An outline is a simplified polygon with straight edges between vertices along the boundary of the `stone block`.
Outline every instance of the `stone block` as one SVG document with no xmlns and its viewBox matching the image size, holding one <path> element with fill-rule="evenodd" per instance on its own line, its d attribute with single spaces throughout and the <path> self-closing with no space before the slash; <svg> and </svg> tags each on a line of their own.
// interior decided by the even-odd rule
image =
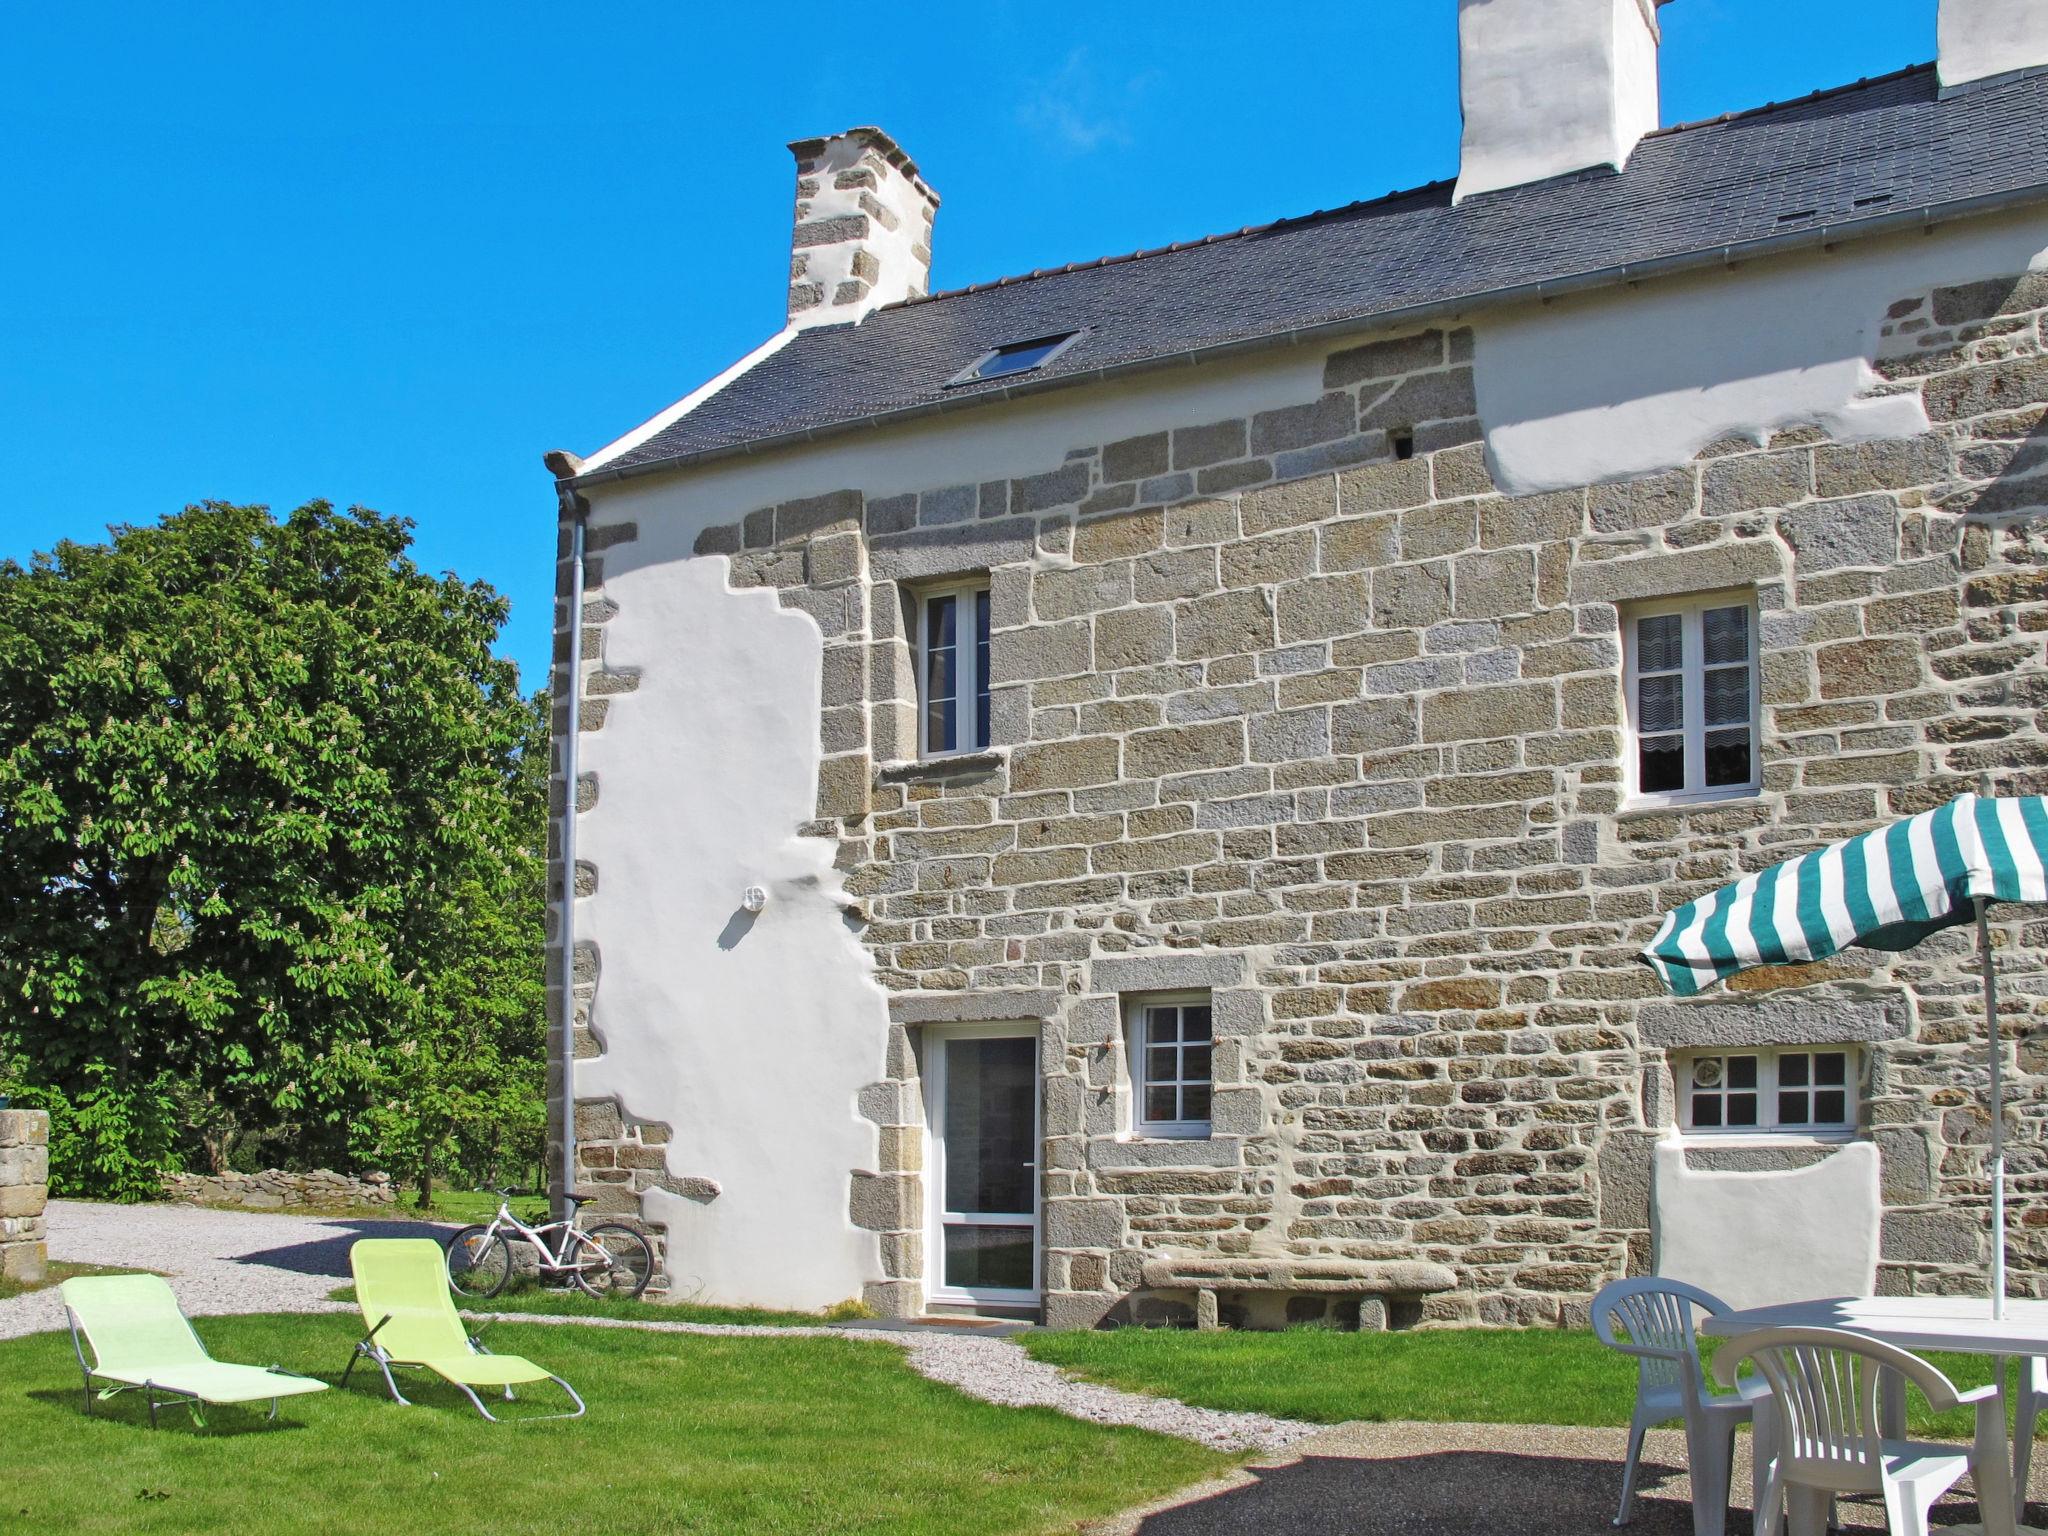
<svg viewBox="0 0 2048 1536">
<path fill-rule="evenodd" d="M 1275 645 L 1273 603 L 1267 591 L 1257 589 L 1248 591 L 1226 591 L 1177 603 L 1174 613 L 1176 656 L 1192 659 L 1248 653 L 1268 649 Z"/>
<path fill-rule="evenodd" d="M 1078 524 L 1074 529 L 1072 555 L 1076 563 L 1083 566 L 1106 561 L 1131 558 L 1160 548 L 1164 538 L 1164 514 L 1156 509 L 1102 517 Z"/>
<path fill-rule="evenodd" d="M 1535 607 L 1535 561 L 1531 550 L 1509 549 L 1460 556 L 1453 564 L 1453 614 L 1460 619 L 1492 619 L 1527 613 Z"/>
<path fill-rule="evenodd" d="M 1588 497 L 1588 513 L 1591 526 L 1596 532 L 1615 532 L 1670 525 L 1691 516 L 1697 508 L 1699 494 L 1697 470 L 1685 468 L 1591 488 Z"/>
<path fill-rule="evenodd" d="M 1240 499 L 1239 517 L 1242 536 L 1250 538 L 1327 519 L 1337 512 L 1336 482 L 1326 475 L 1274 485 L 1249 492 Z"/>
<path fill-rule="evenodd" d="M 1928 381 L 1921 392 L 1929 418 L 1937 422 L 1961 420 L 1996 412 L 2012 411 L 2048 399 L 2048 358 L 2038 356 L 2009 359 L 1998 363 L 1969 367 Z"/>
<path fill-rule="evenodd" d="M 909 1174 L 884 1174 L 856 1171 L 850 1179 L 849 1218 L 856 1227 L 874 1231 L 914 1230 L 921 1223 L 921 1180 Z"/>
<path fill-rule="evenodd" d="M 1847 567 L 1890 567 L 1898 558 L 1899 508 L 1890 497 L 1871 495 L 1838 502 L 1813 503 L 1778 516 L 1779 531 L 1794 551 L 1796 572 L 1802 577 Z"/>
<path fill-rule="evenodd" d="M 1431 500 L 1431 491 L 1428 460 L 1420 458 L 1370 464 L 1342 473 L 1337 482 L 1337 509 L 1347 516 L 1377 511 L 1419 508 Z"/>
<path fill-rule="evenodd" d="M 0 1147 L 22 1145 L 47 1146 L 49 1133 L 49 1116 L 45 1110 L 17 1108 L 13 1109 L 0 1109 Z"/>
<path fill-rule="evenodd" d="M 1427 422 L 1468 418 L 1477 415 L 1475 388 L 1471 368 L 1461 367 L 1410 376 L 1360 411 L 1359 426 L 1366 430 L 1407 430 Z"/>
<path fill-rule="evenodd" d="M 1093 670 L 1092 628 L 1089 619 L 1079 618 L 1004 631 L 992 637 L 990 656 L 991 683 L 998 685 L 1074 676 Z"/>
<path fill-rule="evenodd" d="M 1790 506 L 1812 495 L 1812 461 L 1810 453 L 1801 449 L 1788 452 L 1747 454 L 1716 461 L 1707 467 L 1702 477 L 1701 512 L 1709 517 L 1763 508 Z"/>
<path fill-rule="evenodd" d="M 1054 1198 L 1043 1202 L 1044 1242 L 1048 1248 L 1114 1248 L 1120 1246 L 1124 1232 L 1124 1205 L 1121 1200 L 1110 1198 Z"/>
<path fill-rule="evenodd" d="M 1398 697 L 1366 700 L 1336 707 L 1332 713 L 1332 746 L 1335 751 L 1346 753 L 1378 752 L 1415 744 L 1419 739 L 1417 707 L 1413 698 Z"/>
<path fill-rule="evenodd" d="M 1276 590 L 1276 603 L 1279 641 L 1286 646 L 1358 632 L 1366 627 L 1369 617 L 1371 591 L 1368 576 L 1362 572 L 1347 572 L 1292 581 Z"/>
<path fill-rule="evenodd" d="M 1136 481 L 1165 474 L 1170 467 L 1168 434 L 1163 431 L 1143 436 L 1121 440 L 1104 446 L 1101 456 L 1103 479 L 1108 482 Z"/>
<path fill-rule="evenodd" d="M 47 1185 L 37 1184 L 0 1185 L 0 1217 L 11 1218 L 40 1216 L 47 1207 L 48 1195 Z"/>
<path fill-rule="evenodd" d="M 1909 692 L 1919 685 L 1922 674 L 1922 646 L 1918 640 L 1903 638 L 1878 638 L 1846 642 L 1822 648 L 1817 655 L 1820 696 L 1824 699 L 1883 696 Z"/>
<path fill-rule="evenodd" d="M 1334 353 L 1326 360 L 1324 374 L 1325 389 L 1335 389 L 1368 380 L 1396 378 L 1404 374 L 1443 367 L 1446 360 L 1444 334 L 1438 330 L 1428 330 L 1417 334 L 1376 341 Z"/>
<path fill-rule="evenodd" d="M 30 1286 L 39 1285 L 47 1278 L 48 1267 L 46 1243 L 40 1241 L 0 1242 L 0 1278 Z"/>
<path fill-rule="evenodd" d="M 1447 561 L 1421 565 L 1402 565 L 1377 569 L 1372 574 L 1370 615 L 1373 626 L 1383 629 L 1425 628 L 1451 616 L 1451 568 Z"/>
<path fill-rule="evenodd" d="M 1275 584 L 1304 576 L 1314 569 L 1316 561 L 1316 536 L 1313 530 L 1301 529 L 1280 532 L 1270 536 L 1223 545 L 1219 551 L 1220 573 L 1223 584 L 1230 588 Z"/>
<path fill-rule="evenodd" d="M 1327 442 L 1350 435 L 1356 426 L 1356 404 L 1348 393 L 1328 393 L 1313 402 L 1262 412 L 1251 418 L 1250 453 L 1261 456 Z"/>
<path fill-rule="evenodd" d="M 1519 683 L 1442 692 L 1424 699 L 1422 711 L 1422 737 L 1423 741 L 1489 740 L 1555 729 L 1557 724 L 1557 696 L 1552 685 L 1537 683 Z"/>
<path fill-rule="evenodd" d="M 1022 745 L 1015 749 L 1010 758 L 1010 784 L 1012 791 L 1063 790 L 1110 782 L 1119 776 L 1121 745 L 1114 737 L 1100 737 Z"/>
<path fill-rule="evenodd" d="M 1865 443 L 1820 445 L 1814 450 L 1815 486 L 1820 497 L 1839 497 L 1877 491 L 1931 485 L 1948 477 L 1954 470 L 1953 450 L 1948 440 L 1935 434 L 1905 439 L 1884 439 Z"/>
<path fill-rule="evenodd" d="M 1171 451 L 1171 467 L 1175 470 L 1195 469 L 1244 457 L 1247 452 L 1247 428 L 1244 420 L 1232 420 L 1200 426 L 1176 429 L 1172 432 Z"/>
<path fill-rule="evenodd" d="M 1881 1253 L 1886 1261 L 1948 1264 L 1975 1267 L 1982 1263 L 1988 1236 L 1983 1221 L 1976 1213 L 1954 1210 L 1885 1211 L 1882 1224 Z"/>
<path fill-rule="evenodd" d="M 0 1185 L 42 1185 L 48 1182 L 48 1148 L 43 1145 L 19 1144 L 0 1148 Z"/>
<path fill-rule="evenodd" d="M 1319 566 L 1326 571 L 1369 570 L 1394 563 L 1398 557 L 1399 518 L 1389 512 L 1326 523 L 1320 530 Z"/>
</svg>

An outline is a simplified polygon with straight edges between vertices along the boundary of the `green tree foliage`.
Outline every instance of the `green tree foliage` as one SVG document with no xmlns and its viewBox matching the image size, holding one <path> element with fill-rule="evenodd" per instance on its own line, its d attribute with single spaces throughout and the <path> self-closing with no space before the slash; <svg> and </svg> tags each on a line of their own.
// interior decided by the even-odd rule
<svg viewBox="0 0 2048 1536">
<path fill-rule="evenodd" d="M 490 652 L 508 606 L 488 585 L 424 574 L 408 559 L 409 522 L 314 502 L 278 520 L 261 507 L 197 505 L 152 527 L 119 527 L 107 545 L 64 544 L 26 566 L 0 561 L 0 1087 L 55 1110 L 54 1178 L 65 1190 L 135 1197 L 176 1149 L 220 1167 L 251 1136 L 298 1163 L 403 1156 L 419 1180 L 490 1140 L 481 1120 L 530 1139 L 542 1086 L 543 743 L 512 666 Z"/>
</svg>

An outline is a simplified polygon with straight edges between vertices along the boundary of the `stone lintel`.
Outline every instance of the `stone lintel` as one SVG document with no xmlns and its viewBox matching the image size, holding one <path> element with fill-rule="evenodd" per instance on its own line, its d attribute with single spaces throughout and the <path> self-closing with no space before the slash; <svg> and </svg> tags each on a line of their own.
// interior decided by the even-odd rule
<svg viewBox="0 0 2048 1536">
<path fill-rule="evenodd" d="M 889 1003 L 891 1021 L 902 1024 L 930 1024 L 1049 1019 L 1057 1012 L 1062 995 L 1053 989 L 996 989 L 961 993 L 913 993 L 891 996 Z"/>
<path fill-rule="evenodd" d="M 1575 564 L 1570 574 L 1570 603 L 1623 602 L 1684 595 L 1746 585 L 1782 575 L 1784 564 L 1780 546 L 1773 540 L 1755 539 L 1671 553 L 1662 553 Z"/>
<path fill-rule="evenodd" d="M 1239 953 L 1164 951 L 1160 952 L 1098 958 L 1092 962 L 1091 975 L 1095 990 L 1107 992 L 1138 992 L 1221 987 L 1237 984 L 1244 978 L 1245 960 Z"/>
<path fill-rule="evenodd" d="M 1032 525 L 1007 519 L 994 525 L 985 523 L 946 525 L 872 539 L 869 554 L 871 580 L 879 581 L 923 581 L 976 574 L 999 565 L 1028 560 L 1034 551 Z"/>
<path fill-rule="evenodd" d="M 1715 1000 L 1648 1004 L 1637 1013 L 1643 1044 L 1668 1049 L 1731 1048 L 1750 1046 L 1828 1045 L 1905 1039 L 1911 1028 L 1903 994 L 1865 998 L 1808 994 L 1796 998 L 1780 995 L 1754 1001 Z"/>
</svg>

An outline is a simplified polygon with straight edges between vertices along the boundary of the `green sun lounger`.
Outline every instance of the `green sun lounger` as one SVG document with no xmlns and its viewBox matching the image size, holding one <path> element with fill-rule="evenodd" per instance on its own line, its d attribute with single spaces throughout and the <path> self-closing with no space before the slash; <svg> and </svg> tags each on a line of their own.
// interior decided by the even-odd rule
<svg viewBox="0 0 2048 1536">
<path fill-rule="evenodd" d="M 489 1353 L 467 1330 L 452 1301 L 443 1251 L 432 1239 L 362 1239 L 352 1245 L 350 1257 L 357 1299 L 369 1332 L 358 1344 L 341 1381 L 344 1386 L 358 1361 L 368 1359 L 380 1366 L 393 1399 L 407 1405 L 392 1374 L 393 1367 L 429 1370 L 460 1389 L 487 1420 L 498 1421 L 477 1395 L 476 1388 L 500 1390 L 507 1401 L 514 1400 L 513 1386 L 546 1380 L 556 1382 L 575 1404 L 574 1412 L 524 1416 L 518 1422 L 580 1417 L 586 1410 L 582 1399 L 565 1380 L 520 1357 Z"/>
<path fill-rule="evenodd" d="M 83 1378 L 86 1412 L 92 1413 L 95 1377 L 107 1383 L 97 1394 L 103 1400 L 124 1391 L 141 1390 L 147 1398 L 152 1426 L 156 1426 L 159 1396 L 185 1401 L 197 1423 L 205 1424 L 203 1405 L 271 1401 L 270 1417 L 277 1417 L 279 1399 L 326 1390 L 327 1383 L 267 1368 L 214 1361 L 183 1314 L 169 1285 L 157 1275 L 140 1274 L 73 1278 L 59 1288 Z"/>
</svg>

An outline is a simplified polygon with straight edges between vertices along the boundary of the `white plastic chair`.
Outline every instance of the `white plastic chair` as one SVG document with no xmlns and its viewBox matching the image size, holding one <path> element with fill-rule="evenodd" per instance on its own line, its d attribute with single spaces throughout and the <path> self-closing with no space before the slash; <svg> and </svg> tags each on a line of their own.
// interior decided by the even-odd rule
<svg viewBox="0 0 2048 1536">
<path fill-rule="evenodd" d="M 1604 1345 L 1638 1358 L 1638 1382 L 1616 1526 L 1629 1523 L 1642 1445 L 1649 1427 L 1683 1419 L 1693 1497 L 1695 1536 L 1723 1536 L 1728 1508 L 1735 1431 L 1762 1404 L 1767 1408 L 1767 1390 L 1754 1377 L 1743 1381 L 1740 1396 L 1717 1396 L 1707 1385 L 1698 1352 L 1694 1313 L 1721 1316 L 1732 1309 L 1708 1292 L 1681 1281 L 1652 1276 L 1611 1282 L 1595 1296 L 1590 1315 L 1595 1334 Z M 1761 1498 L 1767 1454 L 1762 1438 L 1769 1434 L 1767 1412 L 1758 1427 L 1756 1491 Z"/>
<path fill-rule="evenodd" d="M 1882 1493 L 1892 1536 L 1928 1536 L 1930 1506 L 1968 1471 L 1979 1489 L 2006 1473 L 2004 1416 L 1996 1385 L 1960 1393 L 1937 1368 L 1910 1352 L 1860 1334 L 1825 1328 L 1765 1329 L 1730 1340 L 1715 1357 L 1714 1374 L 1724 1384 L 1733 1383 L 1738 1365 L 1751 1358 L 1771 1387 L 1776 1408 L 1776 1454 L 1759 1507 L 1758 1530 L 1775 1529 L 1781 1501 L 1790 1513 L 1790 1536 L 1824 1536 L 1830 1503 L 1838 1493 Z M 1919 1389 L 1937 1413 L 1970 1404 L 1976 1415 L 1974 1445 L 1966 1452 L 1951 1445 L 1883 1437 L 1880 1401 L 1881 1376 L 1892 1370 Z"/>
<path fill-rule="evenodd" d="M 2048 1404 L 2048 1361 L 2040 1357 L 2030 1357 L 2020 1361 L 2020 1376 L 2016 1398 L 2016 1416 L 2013 1445 L 2015 1480 L 2014 1506 L 2017 1513 L 2023 1516 L 2025 1511 L 2033 1442 L 2039 1414 L 2044 1404 Z"/>
</svg>

